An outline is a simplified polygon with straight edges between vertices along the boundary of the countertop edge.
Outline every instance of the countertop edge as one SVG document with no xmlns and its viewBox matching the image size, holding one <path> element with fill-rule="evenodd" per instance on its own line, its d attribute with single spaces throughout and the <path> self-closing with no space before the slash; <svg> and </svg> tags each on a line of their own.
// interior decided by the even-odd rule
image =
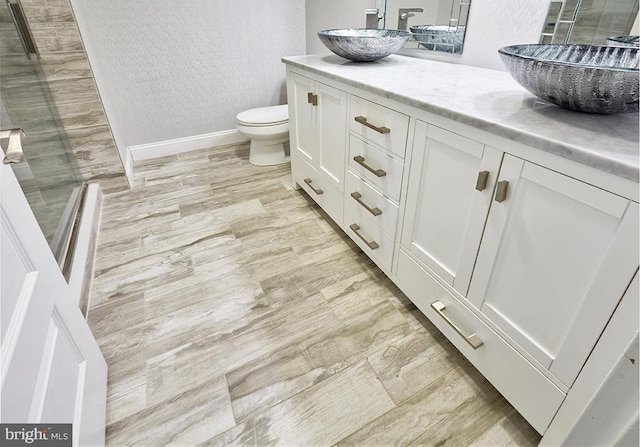
<svg viewBox="0 0 640 447">
<path fill-rule="evenodd" d="M 607 172 L 638 183 L 640 179 L 640 166 L 618 160 L 613 160 L 605 155 L 587 150 L 582 147 L 569 144 L 521 130 L 480 116 L 467 114 L 454 110 L 436 105 L 375 86 L 361 82 L 303 63 L 293 60 L 288 57 L 284 57 L 280 60 L 286 64 L 356 88 L 362 89 L 389 99 L 477 128 L 536 148 Z M 534 101 L 536 96 L 526 92 L 531 97 Z"/>
</svg>

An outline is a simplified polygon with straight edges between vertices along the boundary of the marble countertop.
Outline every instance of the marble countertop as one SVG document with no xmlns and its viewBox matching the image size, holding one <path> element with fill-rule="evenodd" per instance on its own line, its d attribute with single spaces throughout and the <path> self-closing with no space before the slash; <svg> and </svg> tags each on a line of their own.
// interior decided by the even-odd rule
<svg viewBox="0 0 640 447">
<path fill-rule="evenodd" d="M 353 63 L 334 55 L 322 54 L 282 58 L 283 62 L 376 94 L 558 155 L 613 174 L 638 182 L 640 168 L 639 151 L 639 114 L 597 115 L 568 111 L 541 101 L 523 88 L 506 72 L 395 55 L 370 63 Z"/>
</svg>

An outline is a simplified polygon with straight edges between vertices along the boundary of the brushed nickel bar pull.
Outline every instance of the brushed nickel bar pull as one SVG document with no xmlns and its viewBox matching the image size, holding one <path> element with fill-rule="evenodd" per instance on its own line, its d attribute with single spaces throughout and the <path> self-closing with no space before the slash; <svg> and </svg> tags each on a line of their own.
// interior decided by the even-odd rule
<svg viewBox="0 0 640 447">
<path fill-rule="evenodd" d="M 0 140 L 7 139 L 9 140 L 6 153 L 2 163 L 6 165 L 23 162 L 24 160 L 24 153 L 22 147 L 22 139 L 25 135 L 23 129 L 18 128 L 13 129 L 0 132 Z"/>
<path fill-rule="evenodd" d="M 383 177 L 387 175 L 386 171 L 385 171 L 381 169 L 375 169 L 369 166 L 365 163 L 365 158 L 361 156 L 356 156 L 352 158 L 355 161 L 366 169 L 371 172 L 378 177 Z"/>
<path fill-rule="evenodd" d="M 489 175 L 489 171 L 480 171 L 478 175 L 476 186 L 476 190 L 479 191 L 484 191 L 486 188 L 488 183 Z"/>
<path fill-rule="evenodd" d="M 316 95 L 311 92 L 309 92 L 308 95 L 308 103 L 314 105 L 312 106 L 317 106 L 318 104 L 318 95 Z"/>
<path fill-rule="evenodd" d="M 498 182 L 495 196 L 495 200 L 496 202 L 501 203 L 505 201 L 507 197 L 508 189 L 509 184 L 508 181 L 501 181 L 499 182 Z"/>
<path fill-rule="evenodd" d="M 378 208 L 376 207 L 372 208 L 367 205 L 362 199 L 362 195 L 357 192 L 353 192 L 349 195 L 354 199 L 364 208 L 370 213 L 375 216 L 381 215 L 382 211 Z"/>
<path fill-rule="evenodd" d="M 26 55 L 27 59 L 31 60 L 31 55 L 34 54 L 40 59 L 40 56 L 34 39 L 20 3 L 18 0 L 7 0 L 7 4 L 11 18 L 17 31 L 21 44 Z"/>
<path fill-rule="evenodd" d="M 467 335 L 452 321 L 444 314 L 444 310 L 447 309 L 445 305 L 439 301 L 434 302 L 430 305 L 438 315 L 457 333 L 464 338 L 465 341 L 475 350 L 483 345 L 483 341 L 475 334 Z"/>
<path fill-rule="evenodd" d="M 356 224 L 351 224 L 350 228 L 371 250 L 375 250 L 379 248 L 379 245 L 374 241 L 371 242 L 366 240 L 363 235 L 359 233 L 360 227 Z"/>
<path fill-rule="evenodd" d="M 389 128 L 385 127 L 378 127 L 368 122 L 366 117 L 362 116 L 358 116 L 354 118 L 356 122 L 357 122 L 381 134 L 389 134 L 391 130 Z"/>
<path fill-rule="evenodd" d="M 304 178 L 304 182 L 318 195 L 320 195 L 324 194 L 323 190 L 321 189 L 316 189 L 312 184 L 312 180 L 309 178 L 305 179 Z"/>
</svg>

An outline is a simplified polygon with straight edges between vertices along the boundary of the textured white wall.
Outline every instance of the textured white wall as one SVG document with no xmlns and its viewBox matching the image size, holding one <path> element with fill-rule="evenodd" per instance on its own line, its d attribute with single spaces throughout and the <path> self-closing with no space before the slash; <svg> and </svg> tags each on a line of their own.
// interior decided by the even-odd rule
<svg viewBox="0 0 640 447">
<path fill-rule="evenodd" d="M 463 54 L 460 62 L 464 64 L 500 70 L 505 70 L 504 66 L 499 57 L 497 50 L 503 46 L 526 43 L 538 43 L 549 5 L 549 0 L 472 0 L 468 25 Z"/>
<path fill-rule="evenodd" d="M 130 146 L 150 143 L 234 129 L 236 113 L 250 108 L 285 103 L 285 69 L 280 59 L 284 56 L 303 54 L 305 50 L 305 21 L 304 2 L 297 0 L 193 0 L 182 2 L 171 0 L 71 0 L 94 72 L 121 154 Z"/>
</svg>

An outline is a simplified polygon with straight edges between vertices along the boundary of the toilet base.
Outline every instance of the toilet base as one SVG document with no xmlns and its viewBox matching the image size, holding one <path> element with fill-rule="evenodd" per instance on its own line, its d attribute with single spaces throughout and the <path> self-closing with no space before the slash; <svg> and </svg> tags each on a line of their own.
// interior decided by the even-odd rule
<svg viewBox="0 0 640 447">
<path fill-rule="evenodd" d="M 251 140 L 249 159 L 250 164 L 258 166 L 268 166 L 288 163 L 290 160 L 286 153 L 285 144 L 288 138 L 282 138 L 284 139 L 268 140 L 261 140 L 255 139 Z"/>
</svg>

